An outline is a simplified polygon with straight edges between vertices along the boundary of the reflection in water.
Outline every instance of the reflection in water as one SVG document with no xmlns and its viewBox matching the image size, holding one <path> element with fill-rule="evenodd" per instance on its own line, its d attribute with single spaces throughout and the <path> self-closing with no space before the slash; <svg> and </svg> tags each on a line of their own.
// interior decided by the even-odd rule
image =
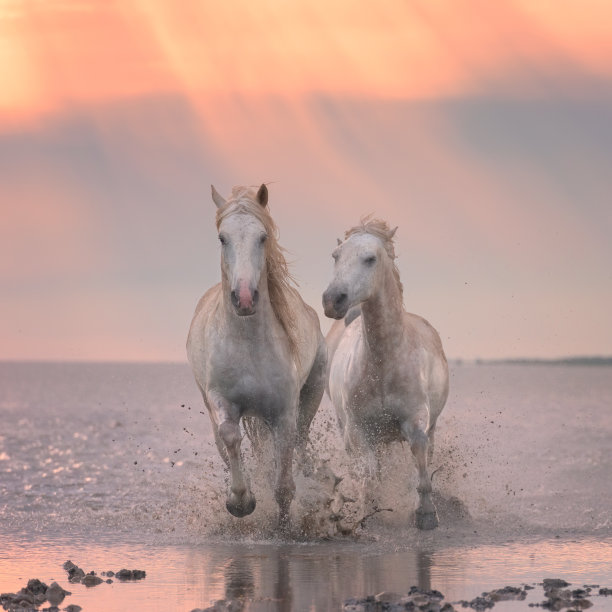
<svg viewBox="0 0 612 612">
<path fill-rule="evenodd" d="M 228 562 L 225 572 L 225 595 L 226 599 L 244 599 L 253 598 L 255 591 L 255 583 L 253 575 L 252 567 L 248 559 L 243 557 L 238 557 Z"/>
<path fill-rule="evenodd" d="M 275 598 L 278 603 L 278 610 L 283 612 L 292 610 L 292 603 L 293 601 L 290 577 L 289 552 L 285 547 L 280 547 L 276 552 L 276 564 L 277 568 L 275 588 Z"/>
<path fill-rule="evenodd" d="M 509 585 L 533 584 L 547 577 L 563 578 L 577 587 L 588 583 L 612 587 L 612 541 L 583 540 L 578 542 L 553 540 L 517 543 L 499 546 L 476 545 L 444 548 L 439 541 L 409 550 L 391 550 L 390 543 L 325 542 L 305 544 L 283 544 L 239 542 L 181 546 L 148 546 L 111 542 L 101 545 L 69 540 L 20 541 L 0 535 L 0 592 L 15 592 L 34 576 L 46 582 L 56 580 L 64 587 L 68 586 L 62 563 L 69 558 L 88 570 L 101 571 L 125 566 L 146 569 L 147 577 L 141 583 L 104 585 L 89 589 L 80 584 L 70 585 L 71 595 L 65 604 L 78 604 L 88 611 L 163 609 L 189 610 L 207 607 L 220 600 L 234 602 L 233 610 L 273 612 L 295 610 L 340 610 L 345 599 L 390 591 L 405 593 L 413 586 L 441 591 L 451 603 L 476 597 L 483 592 Z M 601 597 L 593 600 L 597 610 L 612 611 L 612 598 Z M 495 612 L 517 611 L 517 602 L 496 604 Z M 520 606 L 539 601 L 542 593 L 535 588 L 530 599 Z"/>
<path fill-rule="evenodd" d="M 432 555 L 431 551 L 418 550 L 416 554 L 417 562 L 417 573 L 418 577 L 417 586 L 422 590 L 431 590 L 431 577 Z"/>
<path fill-rule="evenodd" d="M 412 585 L 427 590 L 431 589 L 431 569 L 434 556 L 433 551 L 420 549 L 388 555 L 380 551 L 369 551 L 353 544 L 295 545 L 287 544 L 275 545 L 255 544 L 244 546 L 221 545 L 214 548 L 216 562 L 202 564 L 201 569 L 211 576 L 223 575 L 225 606 L 231 602 L 231 610 L 275 610 L 281 612 L 306 609 L 337 609 L 345 598 L 363 596 L 385 590 L 407 592 Z M 201 601 L 213 603 L 211 599 L 204 594 Z M 211 584 L 205 584 L 203 590 L 207 591 Z"/>
</svg>

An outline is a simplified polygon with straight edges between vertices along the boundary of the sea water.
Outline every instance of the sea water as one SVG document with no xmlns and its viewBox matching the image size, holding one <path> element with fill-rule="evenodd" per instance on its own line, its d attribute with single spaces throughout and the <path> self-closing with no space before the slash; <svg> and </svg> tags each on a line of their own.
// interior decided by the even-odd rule
<svg viewBox="0 0 612 612">
<path fill-rule="evenodd" d="M 406 445 L 393 445 L 382 461 L 381 512 L 359 524 L 358 482 L 353 459 L 347 457 L 327 398 L 313 422 L 311 451 L 314 469 L 304 477 L 296 466 L 297 495 L 292 507 L 293 536 L 281 540 L 275 530 L 270 461 L 256 461 L 245 438 L 243 457 L 258 503 L 255 513 L 242 520 L 230 516 L 224 507 L 228 475 L 215 447 L 207 413 L 187 364 L 113 364 L 1 363 L 0 368 L 0 592 L 18 591 L 33 576 L 48 583 L 54 579 L 73 593 L 66 601 L 90 610 L 188 610 L 207 607 L 217 600 L 236 600 L 247 610 L 340 610 L 345 600 L 385 591 L 407 592 L 412 586 L 443 591 L 447 601 L 471 600 L 483 591 L 510 585 L 536 584 L 546 577 L 562 577 L 576 587 L 589 584 L 612 585 L 612 367 L 452 364 L 450 399 L 438 423 L 432 471 L 441 526 L 431 532 L 420 532 L 412 526 L 417 498 L 415 469 Z M 148 576 L 139 582 L 102 584 L 92 588 L 68 583 L 62 564 L 69 558 L 88 572 L 141 568 Z M 544 599 L 537 585 L 527 600 L 498 603 L 496 609 L 519 610 Z M 594 609 L 612 610 L 612 598 L 593 597 Z M 353 531 L 343 535 L 337 531 L 337 513 Z"/>
</svg>

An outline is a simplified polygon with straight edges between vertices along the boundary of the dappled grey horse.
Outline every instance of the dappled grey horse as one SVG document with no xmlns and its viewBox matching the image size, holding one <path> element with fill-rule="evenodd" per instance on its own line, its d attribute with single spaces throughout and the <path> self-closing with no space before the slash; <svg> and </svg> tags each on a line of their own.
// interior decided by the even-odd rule
<svg viewBox="0 0 612 612">
<path fill-rule="evenodd" d="M 218 450 L 230 469 L 231 483 L 226 506 L 231 515 L 242 517 L 254 512 L 256 502 L 244 473 L 240 449 L 241 439 L 240 421 L 242 417 L 256 417 L 255 421 L 268 427 L 273 435 L 275 458 L 275 496 L 279 509 L 279 527 L 288 528 L 290 506 L 296 489 L 291 471 L 295 446 L 303 457 L 310 425 L 321 400 L 325 383 L 326 349 L 316 312 L 306 305 L 291 284 L 291 279 L 283 252 L 277 241 L 277 229 L 269 213 L 267 188 L 262 184 L 260 188 L 234 187 L 227 201 L 212 187 L 213 199 L 217 207 L 216 221 L 221 248 L 221 282 L 208 290 L 198 303 L 191 325 L 187 342 L 188 358 L 210 416 Z"/>
<path fill-rule="evenodd" d="M 393 231 L 383 221 L 367 220 L 348 231 L 333 253 L 335 261 L 333 280 L 323 295 L 323 306 L 327 316 L 337 319 L 327 336 L 329 365 L 328 378 L 328 391 L 336 412 L 348 452 L 365 456 L 368 462 L 368 476 L 365 487 L 380 476 L 377 452 L 383 444 L 398 440 L 407 440 L 414 456 L 419 476 L 418 486 L 419 502 L 416 514 L 416 525 L 421 529 L 432 529 L 438 525 L 437 513 L 431 497 L 432 486 L 428 468 L 428 460 L 431 454 L 436 421 L 444 406 L 448 395 L 448 367 L 439 335 L 427 321 L 404 310 L 401 284 L 398 270 L 394 262 Z"/>
</svg>

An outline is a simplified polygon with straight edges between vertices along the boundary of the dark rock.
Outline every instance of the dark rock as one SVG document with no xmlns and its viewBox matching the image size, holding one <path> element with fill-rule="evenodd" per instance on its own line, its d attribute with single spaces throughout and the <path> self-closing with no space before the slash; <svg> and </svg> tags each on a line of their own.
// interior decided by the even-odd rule
<svg viewBox="0 0 612 612">
<path fill-rule="evenodd" d="M 63 568 L 68 572 L 68 578 L 69 582 L 74 583 L 79 583 L 85 575 L 85 571 L 69 560 L 63 564 Z"/>
<path fill-rule="evenodd" d="M 68 592 L 63 590 L 55 581 L 50 587 L 44 583 L 37 579 L 29 579 L 27 586 L 22 588 L 18 593 L 3 593 L 0 597 L 0 604 L 7 610 L 36 610 L 48 599 L 52 610 L 59 601 L 55 601 L 60 597 L 63 599 Z"/>
<path fill-rule="evenodd" d="M 483 597 L 487 598 L 494 602 L 513 600 L 524 600 L 527 595 L 526 591 L 518 587 L 507 586 L 501 589 L 497 589 L 487 593 L 483 593 Z"/>
<path fill-rule="evenodd" d="M 612 589 L 603 587 L 605 588 L 599 588 L 599 595 L 607 596 L 612 595 Z"/>
<path fill-rule="evenodd" d="M 30 579 L 27 584 L 25 590 L 29 593 L 34 595 L 45 594 L 48 588 L 46 584 L 37 579 Z"/>
<path fill-rule="evenodd" d="M 62 603 L 66 596 L 70 595 L 71 593 L 63 589 L 57 582 L 53 582 L 46 590 L 46 597 L 49 602 L 52 606 L 57 606 Z"/>
<path fill-rule="evenodd" d="M 546 578 L 543 580 L 544 590 L 562 588 L 566 587 L 570 585 L 569 583 L 562 579 L 550 578 Z"/>
<path fill-rule="evenodd" d="M 64 608 L 64 612 L 81 612 L 82 608 L 80 606 L 73 604 L 72 604 Z"/>
<path fill-rule="evenodd" d="M 143 570 L 139 570 L 135 569 L 135 570 L 122 569 L 116 573 L 115 576 L 118 580 L 124 581 L 133 580 L 140 580 L 146 578 L 146 572 Z"/>
<path fill-rule="evenodd" d="M 345 601 L 343 608 L 345 612 L 398 612 L 402 611 L 429 612 L 454 612 L 453 606 L 449 603 L 442 606 L 443 594 L 436 590 L 422 590 L 413 586 L 408 593 L 402 595 L 394 592 L 381 592 L 375 596 L 371 595 L 363 598 L 352 598 Z"/>
<path fill-rule="evenodd" d="M 220 600 L 216 601 L 214 605 L 204 609 L 202 612 L 242 612 L 245 606 L 245 602 L 242 600 L 237 600 L 229 599 L 227 600 Z"/>
<path fill-rule="evenodd" d="M 96 586 L 102 583 L 103 579 L 93 574 L 87 574 L 81 581 L 81 583 L 87 587 L 91 587 Z"/>
<path fill-rule="evenodd" d="M 480 611 L 486 610 L 486 609 L 494 607 L 495 603 L 486 597 L 477 597 L 468 602 L 468 606 L 475 610 Z"/>
</svg>

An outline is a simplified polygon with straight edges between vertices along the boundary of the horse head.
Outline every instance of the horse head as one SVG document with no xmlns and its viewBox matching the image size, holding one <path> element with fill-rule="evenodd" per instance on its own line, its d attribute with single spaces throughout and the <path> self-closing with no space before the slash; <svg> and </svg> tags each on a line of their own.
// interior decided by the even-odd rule
<svg viewBox="0 0 612 612">
<path fill-rule="evenodd" d="M 266 186 L 262 184 L 256 193 L 252 189 L 243 189 L 225 200 L 212 185 L 212 197 L 218 209 L 217 218 L 218 235 L 221 245 L 221 264 L 224 286 L 229 292 L 229 299 L 237 315 L 246 316 L 255 314 L 259 297 L 259 285 L 266 261 L 266 250 L 265 246 L 268 234 L 259 212 L 267 206 L 268 192 Z"/>
<path fill-rule="evenodd" d="M 397 228 L 389 231 L 385 222 L 384 227 L 378 228 L 379 221 L 370 221 L 348 231 L 345 241 L 340 241 L 332 256 L 334 260 L 334 273 L 333 278 L 323 295 L 323 304 L 325 315 L 335 319 L 342 319 L 352 307 L 366 301 L 381 291 L 386 272 L 393 263 L 392 238 Z"/>
</svg>

